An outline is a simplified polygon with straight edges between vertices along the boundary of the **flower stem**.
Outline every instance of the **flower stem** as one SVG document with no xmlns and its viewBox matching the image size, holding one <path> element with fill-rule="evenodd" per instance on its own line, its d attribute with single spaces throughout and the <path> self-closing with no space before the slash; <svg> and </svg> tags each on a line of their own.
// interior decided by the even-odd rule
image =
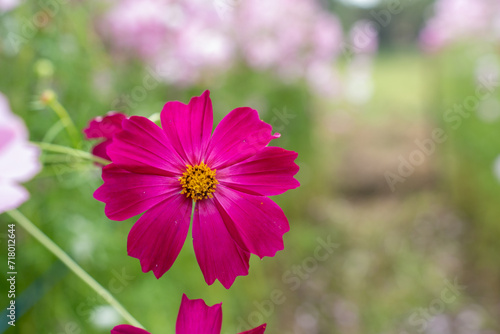
<svg viewBox="0 0 500 334">
<path fill-rule="evenodd" d="M 61 120 L 60 120 L 53 125 L 52 125 L 46 133 L 42 140 L 42 142 L 48 142 L 46 143 L 52 142 L 57 135 L 63 130 L 65 126 Z"/>
<path fill-rule="evenodd" d="M 66 109 L 60 104 L 56 97 L 47 101 L 47 105 L 57 114 L 67 131 L 73 146 L 76 148 L 80 148 L 81 139 L 78 131 L 74 123 Z"/>
<path fill-rule="evenodd" d="M 111 164 L 111 162 L 105 159 L 96 156 L 88 152 L 60 145 L 53 144 L 41 142 L 30 142 L 44 150 L 53 152 L 62 153 L 77 157 L 94 161 L 103 165 Z"/>
<path fill-rule="evenodd" d="M 195 210 L 196 202 L 194 199 L 192 202 L 192 208 L 191 213 L 189 226 L 188 235 L 192 236 L 193 235 L 193 231 L 194 225 L 193 227 L 194 218 L 194 214 Z M 196 254 L 194 250 L 194 243 L 192 242 L 188 244 L 190 244 L 190 247 L 185 247 L 188 251 L 190 254 L 191 257 L 192 255 L 195 259 L 196 258 Z"/>
<path fill-rule="evenodd" d="M 192 210 L 190 220 L 190 227 L 192 226 L 194 218 L 194 214 L 195 210 L 196 202 L 194 199 L 192 202 Z"/>
<path fill-rule="evenodd" d="M 92 277 L 73 260 L 58 246 L 18 210 L 12 210 L 6 212 L 29 233 L 58 258 L 71 270 L 86 283 L 107 302 L 129 323 L 134 326 L 144 328 L 115 298 Z"/>
</svg>

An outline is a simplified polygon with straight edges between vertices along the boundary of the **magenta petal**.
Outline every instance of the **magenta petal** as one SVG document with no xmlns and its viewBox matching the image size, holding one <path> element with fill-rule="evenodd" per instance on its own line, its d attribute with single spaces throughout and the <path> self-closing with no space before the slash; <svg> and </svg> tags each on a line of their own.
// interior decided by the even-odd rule
<svg viewBox="0 0 500 334">
<path fill-rule="evenodd" d="M 188 105 L 176 101 L 166 103 L 161 113 L 161 119 L 162 127 L 173 146 L 179 155 L 184 158 L 186 162 L 192 165 L 200 163 L 205 152 L 211 135 L 213 124 L 213 114 L 212 103 L 207 89 L 200 97 L 193 97 L 190 101 Z"/>
<path fill-rule="evenodd" d="M 176 334 L 192 334 L 196 333 L 209 334 L 220 334 L 222 323 L 222 313 L 221 304 L 217 304 L 210 307 L 206 305 L 202 299 L 190 300 L 184 293 L 182 299 L 182 300 L 176 324 Z"/>
<path fill-rule="evenodd" d="M 92 150 L 92 154 L 96 156 L 107 160 L 111 160 L 106 151 L 107 147 L 112 143 L 112 140 L 105 140 L 105 141 L 96 145 Z"/>
<path fill-rule="evenodd" d="M 145 117 L 133 116 L 131 118 L 123 121 L 123 131 L 116 134 L 111 145 L 108 146 L 107 153 L 113 162 L 123 168 L 136 173 L 152 174 L 170 176 L 182 174 L 185 168 L 184 163 L 176 153 L 162 129 Z"/>
<path fill-rule="evenodd" d="M 129 255 L 139 259 L 142 267 L 143 272 L 153 271 L 156 277 L 160 278 L 165 272 L 169 270 L 177 257 L 185 241 L 189 228 L 189 223 L 192 204 L 185 196 L 175 195 L 147 211 L 133 226 L 128 236 L 128 242 L 127 247 Z"/>
<path fill-rule="evenodd" d="M 212 200 L 204 200 L 196 203 L 193 227 L 193 240 L 196 257 L 208 285 L 212 285 L 217 278 L 225 288 L 229 289 L 237 276 L 243 276 L 248 275 L 249 261 L 250 254 L 238 247 L 230 235 L 218 210 Z"/>
<path fill-rule="evenodd" d="M 289 231 L 289 225 L 286 217 L 280 207 L 267 197 L 261 196 L 255 196 L 230 189 L 220 184 L 215 195 L 216 202 L 220 212 L 224 211 L 228 214 L 223 216 L 224 222 L 231 236 L 241 248 L 261 257 L 268 256 L 273 257 L 277 251 L 284 249 L 283 239 L 283 235 Z"/>
<path fill-rule="evenodd" d="M 119 326 L 115 326 L 111 331 L 111 334 L 150 334 L 150 333 L 142 329 L 129 325 L 117 325 Z"/>
<path fill-rule="evenodd" d="M 129 218 L 145 211 L 156 205 L 171 196 L 180 192 L 181 188 L 179 182 L 176 178 L 155 175 L 137 174 L 128 171 L 117 166 L 113 163 L 104 167 L 102 173 L 104 184 L 94 192 L 94 198 L 102 202 L 106 203 L 105 210 L 105 214 L 109 219 L 121 221 Z"/>
<path fill-rule="evenodd" d="M 263 334 L 265 331 L 267 324 L 263 324 L 253 329 L 240 333 L 238 334 Z"/>
<path fill-rule="evenodd" d="M 257 111 L 250 108 L 245 107 L 235 109 L 225 116 L 215 130 L 211 141 L 207 150 L 207 157 L 206 162 L 211 168 L 220 169 L 244 160 L 257 153 L 267 145 L 271 140 L 279 137 L 278 132 L 274 135 L 271 134 L 272 127 L 268 124 L 260 120 Z"/>
<path fill-rule="evenodd" d="M 83 130 L 85 134 L 87 139 L 101 138 L 112 139 L 113 135 L 121 131 L 122 127 L 122 121 L 128 117 L 125 114 L 116 112 L 109 112 L 106 116 L 102 117 L 96 117 L 89 123 L 88 127 Z"/>
<path fill-rule="evenodd" d="M 293 176 L 298 172 L 299 168 L 294 162 L 297 156 L 296 152 L 290 151 L 277 147 L 266 147 L 257 154 L 242 162 L 217 171 L 218 180 L 222 184 L 234 189 L 251 194 L 269 196 L 280 194 L 290 189 L 297 188 L 300 184 Z"/>
</svg>

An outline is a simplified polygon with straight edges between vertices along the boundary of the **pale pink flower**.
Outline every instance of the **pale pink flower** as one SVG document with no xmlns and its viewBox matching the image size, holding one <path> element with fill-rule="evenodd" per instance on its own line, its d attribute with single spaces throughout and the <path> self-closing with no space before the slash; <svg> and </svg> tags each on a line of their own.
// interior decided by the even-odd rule
<svg viewBox="0 0 500 334">
<path fill-rule="evenodd" d="M 200 82 L 205 78 L 220 74 L 243 62 L 256 71 L 269 71 L 287 83 L 303 79 L 310 83 L 308 75 L 319 68 L 331 68 L 340 51 L 343 37 L 342 28 L 336 16 L 322 7 L 318 0 L 275 0 L 271 1 L 257 0 L 240 1 L 232 0 L 209 1 L 195 0 L 122 0 L 114 4 L 101 23 L 100 29 L 118 55 L 135 56 L 145 61 L 153 70 L 158 77 L 171 84 L 189 85 Z M 323 82 L 328 77 L 333 78 L 334 73 L 328 73 L 315 82 Z M 313 91 L 319 86 L 315 83 L 310 87 Z M 321 86 L 320 91 L 330 91 L 331 87 L 326 89 Z"/>
<path fill-rule="evenodd" d="M 15 8 L 19 5 L 21 1 L 19 0 L 0 0 L 0 12 L 6 12 Z"/>
<path fill-rule="evenodd" d="M 165 82 L 188 85 L 197 82 L 205 72 L 224 69 L 230 66 L 234 51 L 234 47 L 228 36 L 224 21 L 217 14 L 215 8 L 209 1 L 189 0 L 125 0 L 116 3 L 106 15 L 100 26 L 101 31 L 109 41 L 112 47 L 121 55 L 125 50 L 127 55 L 133 55 L 146 61 Z"/>
<path fill-rule="evenodd" d="M 361 20 L 354 23 L 349 33 L 350 41 L 352 50 L 355 54 L 359 54 L 372 55 L 376 53 L 378 49 L 378 32 L 375 25 L 370 21 L 365 20 Z"/>
<path fill-rule="evenodd" d="M 27 130 L 22 120 L 11 112 L 7 99 L 0 93 L 0 213 L 17 208 L 19 206 L 29 198 L 29 193 L 19 183 L 28 181 L 41 170 L 41 166 L 38 160 L 39 156 L 39 150 L 29 143 Z"/>
<path fill-rule="evenodd" d="M 426 25 L 421 32 L 419 38 L 420 44 L 424 51 L 431 52 L 435 52 L 461 41 L 474 40 L 484 41 L 493 38 L 498 25 L 498 18 L 500 14 L 500 3 L 495 0 L 439 0 L 435 3 L 434 10 L 434 16 L 429 19 Z"/>
<path fill-rule="evenodd" d="M 339 52 L 342 40 L 342 29 L 338 20 L 334 15 L 321 8 L 318 2 L 311 0 L 278 0 L 272 1 L 252 0 L 241 2 L 232 17 L 233 23 L 233 29 L 244 60 L 252 67 L 258 70 L 273 70 L 281 76 L 287 78 L 295 78 L 307 76 L 309 66 L 315 66 L 319 63 L 327 63 L 332 64 Z"/>
</svg>

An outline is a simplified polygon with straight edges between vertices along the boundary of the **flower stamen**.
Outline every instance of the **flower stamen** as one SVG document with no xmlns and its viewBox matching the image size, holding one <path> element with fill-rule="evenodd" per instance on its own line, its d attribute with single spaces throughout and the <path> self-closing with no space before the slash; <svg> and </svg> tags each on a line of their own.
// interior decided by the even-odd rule
<svg viewBox="0 0 500 334">
<path fill-rule="evenodd" d="M 210 169 L 203 161 L 198 165 L 186 165 L 187 169 L 179 179 L 183 189 L 180 194 L 185 194 L 187 198 L 191 198 L 196 201 L 213 197 L 212 193 L 215 192 L 216 186 L 218 182 L 216 178 L 216 170 Z"/>
</svg>

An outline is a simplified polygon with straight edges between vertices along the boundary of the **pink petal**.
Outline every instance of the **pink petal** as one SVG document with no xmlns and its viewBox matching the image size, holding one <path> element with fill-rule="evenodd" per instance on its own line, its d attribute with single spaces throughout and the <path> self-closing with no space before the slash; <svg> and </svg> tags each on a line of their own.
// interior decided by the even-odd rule
<svg viewBox="0 0 500 334">
<path fill-rule="evenodd" d="M 169 270 L 177 257 L 185 241 L 188 231 L 192 202 L 184 196 L 178 195 L 174 195 L 163 202 L 150 209 L 135 223 L 130 232 L 128 238 L 128 254 L 140 260 L 143 272 L 153 271 L 156 277 L 160 278 L 165 272 Z"/>
<path fill-rule="evenodd" d="M 15 138 L 14 140 L 10 140 L 8 144 L 1 149 L 0 156 L 0 178 L 14 181 L 23 182 L 28 181 L 40 171 L 42 166 L 39 161 L 40 151 L 38 148 L 30 144 L 26 139 L 20 138 Z"/>
<path fill-rule="evenodd" d="M 102 202 L 106 203 L 105 214 L 109 219 L 122 221 L 145 211 L 149 209 L 168 198 L 179 193 L 182 189 L 179 182 L 176 178 L 155 175 L 137 174 L 128 171 L 119 167 L 114 163 L 104 167 L 102 173 L 104 184 L 94 192 L 94 198 Z"/>
<path fill-rule="evenodd" d="M 117 325 L 119 326 L 115 326 L 111 331 L 111 334 L 150 334 L 150 333 L 142 329 L 129 325 Z"/>
<path fill-rule="evenodd" d="M 6 12 L 11 10 L 17 7 L 21 2 L 21 0 L 1 0 L 0 3 L 0 12 Z"/>
<path fill-rule="evenodd" d="M 3 123 L 0 127 L 0 154 L 2 150 L 2 149 L 9 146 L 9 144 L 13 142 L 16 138 L 16 134 L 15 130 L 5 126 Z"/>
<path fill-rule="evenodd" d="M 208 285 L 212 285 L 217 278 L 225 288 L 229 289 L 237 276 L 243 276 L 248 275 L 249 261 L 250 254 L 238 247 L 231 237 L 218 210 L 213 202 L 213 199 L 196 202 L 193 226 L 193 240 L 196 257 Z"/>
<path fill-rule="evenodd" d="M 105 141 L 94 146 L 94 147 L 92 150 L 92 154 L 96 156 L 107 160 L 111 160 L 106 151 L 108 146 L 112 143 L 112 140 L 105 140 Z"/>
<path fill-rule="evenodd" d="M 117 112 L 109 112 L 106 116 L 102 117 L 97 117 L 91 120 L 88 127 L 83 130 L 85 134 L 87 139 L 102 138 L 111 139 L 114 135 L 122 130 L 122 121 L 128 117 L 125 114 Z"/>
<path fill-rule="evenodd" d="M 260 120 L 257 111 L 250 108 L 236 108 L 223 118 L 215 130 L 211 141 L 207 150 L 207 157 L 206 162 L 211 168 L 220 169 L 244 160 L 257 153 L 267 145 L 271 140 L 279 137 L 278 132 L 274 135 L 270 134 L 272 129 L 270 125 Z"/>
<path fill-rule="evenodd" d="M 202 299 L 190 300 L 184 293 L 182 299 L 182 300 L 176 324 L 176 334 L 192 334 L 196 333 L 209 334 L 220 334 L 222 323 L 222 314 L 221 303 L 208 307 Z"/>
<path fill-rule="evenodd" d="M 29 198 L 29 194 L 27 190 L 20 186 L 14 183 L 4 181 L 0 181 L 0 214 L 7 211 L 15 209 L 23 203 Z"/>
<path fill-rule="evenodd" d="M 133 116 L 131 118 L 123 121 L 123 130 L 114 136 L 112 144 L 108 146 L 107 153 L 113 162 L 123 168 L 136 173 L 152 174 L 170 176 L 181 174 L 185 168 L 185 164 L 175 152 L 172 147 L 169 140 L 163 131 L 155 124 L 145 117 Z"/>
<path fill-rule="evenodd" d="M 8 99 L 0 92 L 0 124 L 4 127 L 11 128 L 16 134 L 16 138 L 20 138 L 27 139 L 28 137 L 28 132 L 25 125 L 23 120 L 18 116 L 12 113 L 9 103 Z"/>
<path fill-rule="evenodd" d="M 290 189 L 297 188 L 300 184 L 293 176 L 298 172 L 299 168 L 294 162 L 297 156 L 297 152 L 288 151 L 278 147 L 266 147 L 257 154 L 242 162 L 217 171 L 218 181 L 222 184 L 234 189 L 251 194 L 270 196 L 280 194 Z"/>
<path fill-rule="evenodd" d="M 238 334 L 262 334 L 264 333 L 267 326 L 267 324 L 263 324 L 253 329 L 240 333 Z"/>
<path fill-rule="evenodd" d="M 256 196 L 244 193 L 219 185 L 214 197 L 220 212 L 224 211 L 228 214 L 222 216 L 225 224 L 231 236 L 241 248 L 260 257 L 268 256 L 273 257 L 277 251 L 284 249 L 283 239 L 283 235 L 289 231 L 289 225 L 287 219 L 280 207 L 267 197 L 261 196 Z"/>
<path fill-rule="evenodd" d="M 177 152 L 187 163 L 192 165 L 200 163 L 205 152 L 211 135 L 213 124 L 213 115 L 212 104 L 208 89 L 199 97 L 193 97 L 187 106 L 180 102 L 168 102 L 164 107 L 161 113 L 161 121 L 163 129 L 173 145 Z"/>
</svg>

